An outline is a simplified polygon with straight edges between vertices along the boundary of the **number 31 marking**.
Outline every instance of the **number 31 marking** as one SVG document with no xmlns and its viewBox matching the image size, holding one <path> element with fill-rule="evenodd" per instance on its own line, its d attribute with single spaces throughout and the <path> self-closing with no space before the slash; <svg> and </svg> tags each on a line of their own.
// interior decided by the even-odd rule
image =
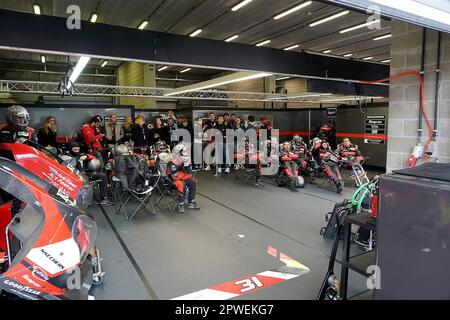
<svg viewBox="0 0 450 320">
<path fill-rule="evenodd" d="M 245 279 L 234 283 L 237 285 L 241 285 L 243 289 L 240 290 L 241 293 L 244 293 L 255 289 L 258 287 L 263 287 L 263 285 L 260 281 L 256 276 L 253 277 L 249 279 Z"/>
</svg>

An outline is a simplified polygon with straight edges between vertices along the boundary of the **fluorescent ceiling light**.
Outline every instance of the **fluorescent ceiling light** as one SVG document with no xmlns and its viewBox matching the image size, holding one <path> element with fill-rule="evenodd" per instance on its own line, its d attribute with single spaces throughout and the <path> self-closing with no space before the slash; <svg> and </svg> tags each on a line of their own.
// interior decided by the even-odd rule
<svg viewBox="0 0 450 320">
<path fill-rule="evenodd" d="M 41 55 L 41 61 L 44 65 L 46 63 L 46 59 L 45 55 Z"/>
<path fill-rule="evenodd" d="M 225 42 L 230 42 L 238 38 L 240 36 L 236 34 L 237 35 L 234 35 L 226 39 Z"/>
<path fill-rule="evenodd" d="M 190 37 L 194 37 L 201 33 L 202 31 L 202 29 L 198 29 L 189 35 Z"/>
<path fill-rule="evenodd" d="M 421 17 L 447 25 L 450 25 L 450 13 L 432 7 L 412 0 L 370 0 L 373 2 L 392 8 L 412 14 L 412 15 Z M 445 0 L 441 2 L 446 2 Z"/>
<path fill-rule="evenodd" d="M 335 19 L 344 15 L 348 14 L 350 12 L 347 10 L 330 16 L 321 20 L 319 20 L 308 25 L 311 27 L 313 27 L 331 20 Z"/>
<path fill-rule="evenodd" d="M 344 98 L 337 98 L 335 99 L 321 100 L 317 102 L 333 102 L 348 101 L 352 100 L 356 101 L 360 100 L 377 99 L 382 99 L 385 97 L 381 97 L 363 96 L 355 98 L 354 96 L 350 96 L 352 97 Z"/>
<path fill-rule="evenodd" d="M 371 21 L 358 25 L 345 29 L 339 31 L 340 34 L 345 33 L 362 28 L 368 26 L 369 26 L 373 24 L 381 22 L 380 21 L 380 19 L 376 19 L 372 21 Z"/>
<path fill-rule="evenodd" d="M 287 80 L 285 79 L 290 79 L 290 77 L 288 76 L 284 77 L 281 77 L 276 79 L 276 81 Z"/>
<path fill-rule="evenodd" d="M 192 68 L 187 68 L 182 70 L 181 69 L 180 73 L 184 73 L 190 71 L 191 69 Z"/>
<path fill-rule="evenodd" d="M 158 72 L 160 72 L 167 69 L 168 67 L 169 66 L 164 66 L 160 68 L 159 67 Z"/>
<path fill-rule="evenodd" d="M 286 51 L 287 51 L 298 48 L 299 46 L 299 44 L 295 44 L 297 45 L 293 45 L 289 47 L 282 49 Z"/>
<path fill-rule="evenodd" d="M 370 60 L 374 58 L 371 56 L 363 58 L 363 60 Z"/>
<path fill-rule="evenodd" d="M 97 13 L 92 13 L 90 20 L 91 23 L 95 23 L 97 21 L 98 15 Z"/>
<path fill-rule="evenodd" d="M 105 67 L 107 65 L 108 61 L 105 60 L 101 65 L 101 67 Z"/>
<path fill-rule="evenodd" d="M 374 41 L 375 39 L 375 41 L 384 39 L 392 37 L 391 36 L 391 34 L 388 34 L 384 35 L 373 38 Z"/>
<path fill-rule="evenodd" d="M 230 10 L 235 11 L 239 10 L 239 9 L 253 1 L 254 0 L 245 0 L 236 5 Z"/>
<path fill-rule="evenodd" d="M 313 3 L 311 2 L 313 1 L 307 1 L 284 12 L 275 16 L 274 19 L 277 20 L 286 16 L 303 8 Z"/>
<path fill-rule="evenodd" d="M 148 20 L 144 20 L 139 26 L 138 28 L 139 30 L 143 30 L 148 24 L 149 23 Z"/>
<path fill-rule="evenodd" d="M 305 93 L 307 94 L 289 96 L 272 98 L 269 99 L 278 100 L 285 100 L 297 98 L 304 98 L 313 97 L 328 96 L 333 94 L 331 93 L 323 93 L 311 94 Z"/>
<path fill-rule="evenodd" d="M 255 45 L 258 47 L 265 45 L 271 42 L 271 40 L 267 40 L 263 41 Z"/>
<path fill-rule="evenodd" d="M 348 54 L 345 54 L 342 56 L 346 57 L 350 57 L 354 54 L 350 53 L 346 53 Z"/>
<path fill-rule="evenodd" d="M 388 63 L 392 60 L 388 59 L 386 60 L 380 61 L 383 63 Z"/>
<path fill-rule="evenodd" d="M 175 91 L 164 95 L 166 96 L 170 96 L 184 93 L 189 92 L 207 89 L 232 83 L 264 77 L 270 76 L 273 74 L 267 73 L 257 73 L 252 75 L 238 78 L 224 81 L 218 83 L 208 84 L 197 86 L 195 86 L 185 90 Z"/>
<path fill-rule="evenodd" d="M 77 79 L 86 66 L 90 60 L 91 58 L 87 56 L 83 56 L 81 57 L 80 57 L 75 67 L 72 72 L 72 73 L 69 79 L 71 81 L 70 82 L 67 87 L 68 90 L 71 86 L 71 83 L 75 83 Z"/>
<path fill-rule="evenodd" d="M 331 52 L 331 50 L 329 49 L 327 50 L 325 50 L 321 53 L 327 54 Z"/>
<path fill-rule="evenodd" d="M 34 12 L 36 15 L 40 15 L 41 13 L 41 9 L 39 4 L 34 4 L 33 6 Z"/>
</svg>

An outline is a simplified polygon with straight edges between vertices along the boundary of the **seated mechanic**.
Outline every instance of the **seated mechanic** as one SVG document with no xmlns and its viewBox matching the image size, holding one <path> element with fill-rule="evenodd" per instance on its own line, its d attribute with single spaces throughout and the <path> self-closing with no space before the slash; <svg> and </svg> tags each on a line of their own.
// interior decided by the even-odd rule
<svg viewBox="0 0 450 320">
<path fill-rule="evenodd" d="M 59 156 L 65 163 L 69 168 L 71 167 L 80 171 L 84 173 L 88 176 L 90 180 L 100 180 L 99 186 L 100 188 L 101 202 L 99 202 L 103 205 L 112 205 L 112 202 L 108 199 L 107 194 L 107 182 L 105 173 L 101 173 L 101 164 L 98 159 L 92 155 L 86 154 L 81 153 L 80 143 L 76 142 L 70 142 L 68 145 L 69 150 L 63 154 Z"/>
<path fill-rule="evenodd" d="M 261 175 L 263 156 L 247 139 L 242 143 L 238 143 L 236 146 L 236 152 L 234 156 L 236 163 L 237 169 L 241 164 L 245 168 L 249 169 L 253 169 L 255 174 L 255 185 L 260 185 L 261 181 Z"/>
<path fill-rule="evenodd" d="M 192 168 L 191 159 L 189 153 L 190 148 L 188 148 L 185 144 L 181 143 L 174 147 L 172 157 L 172 159 L 168 162 L 166 172 L 172 183 L 178 189 L 178 213 L 184 213 L 185 193 L 186 187 L 188 190 L 188 208 L 196 210 L 200 208 L 195 201 L 197 183 L 192 174 Z"/>
<path fill-rule="evenodd" d="M 339 144 L 336 150 L 336 153 L 344 162 L 345 167 L 351 168 L 353 163 L 360 163 L 364 158 L 361 153 L 357 145 L 352 144 L 349 138 L 347 137 L 346 136 L 341 144 Z"/>
<path fill-rule="evenodd" d="M 293 139 L 291 142 L 291 151 L 298 156 L 302 158 L 304 158 L 306 155 L 308 150 L 307 149 L 307 145 L 299 135 L 295 135 L 294 134 Z"/>
<path fill-rule="evenodd" d="M 307 167 L 307 157 L 309 153 L 306 143 L 303 140 L 299 135 L 294 135 L 292 140 L 291 143 L 291 150 L 298 158 L 296 161 L 301 169 L 302 172 L 305 172 Z"/>
</svg>

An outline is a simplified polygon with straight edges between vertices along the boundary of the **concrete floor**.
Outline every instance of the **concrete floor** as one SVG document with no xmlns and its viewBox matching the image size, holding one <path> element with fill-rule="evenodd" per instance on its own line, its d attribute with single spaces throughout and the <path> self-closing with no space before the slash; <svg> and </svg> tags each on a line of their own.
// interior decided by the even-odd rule
<svg viewBox="0 0 450 320">
<path fill-rule="evenodd" d="M 123 215 L 115 215 L 113 207 L 93 207 L 89 209 L 96 219 L 99 228 L 97 244 L 103 255 L 103 268 L 107 272 L 103 285 L 93 288 L 92 293 L 97 299 L 170 299 L 260 272 L 280 267 L 284 264 L 268 254 L 267 247 L 272 246 L 308 267 L 311 272 L 296 278 L 234 299 L 315 299 L 328 265 L 332 240 L 325 240 L 319 234 L 320 228 L 325 225 L 324 215 L 333 208 L 336 201 L 341 201 L 352 194 L 353 187 L 346 187 L 341 195 L 335 194 L 333 187 L 308 185 L 296 192 L 274 186 L 270 179 L 266 179 L 263 187 L 257 187 L 238 181 L 233 174 L 217 177 L 210 172 L 204 172 L 199 175 L 197 203 L 202 207 L 197 211 L 186 210 L 185 214 L 170 212 L 162 207 L 157 209 L 158 214 L 154 216 L 145 211 L 140 212 L 131 222 L 127 222 Z M 364 291 L 366 279 L 358 274 L 350 272 L 349 297 Z M 340 264 L 336 264 L 336 274 L 340 275 Z M 355 253 L 360 250 L 355 246 Z"/>
</svg>

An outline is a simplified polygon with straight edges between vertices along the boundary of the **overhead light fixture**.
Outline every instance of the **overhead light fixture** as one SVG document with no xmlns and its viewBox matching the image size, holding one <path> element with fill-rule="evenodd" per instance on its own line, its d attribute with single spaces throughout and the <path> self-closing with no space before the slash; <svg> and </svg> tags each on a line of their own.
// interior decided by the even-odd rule
<svg viewBox="0 0 450 320">
<path fill-rule="evenodd" d="M 345 33 L 362 28 L 368 26 L 369 26 L 373 24 L 381 22 L 380 21 L 380 19 L 376 19 L 372 21 L 371 21 L 358 25 L 345 29 L 339 31 L 340 34 Z"/>
<path fill-rule="evenodd" d="M 386 60 L 380 61 L 383 63 L 388 63 L 392 60 L 388 59 Z"/>
<path fill-rule="evenodd" d="M 148 24 L 150 22 L 147 20 L 143 20 L 145 21 L 142 21 L 138 28 L 139 30 L 143 30 Z"/>
<path fill-rule="evenodd" d="M 234 11 L 240 10 L 239 9 L 253 1 L 254 0 L 245 0 L 241 2 L 233 7 L 232 8 L 231 10 Z"/>
<path fill-rule="evenodd" d="M 345 15 L 349 13 L 349 11 L 347 10 L 330 16 L 321 20 L 319 20 L 308 25 L 311 27 L 313 27 L 329 21 Z"/>
<path fill-rule="evenodd" d="M 333 94 L 331 93 L 323 93 L 311 94 L 305 93 L 307 94 L 289 96 L 282 97 L 270 98 L 268 99 L 275 100 L 284 100 L 298 98 L 318 97 L 323 96 L 328 96 Z"/>
<path fill-rule="evenodd" d="M 202 29 L 198 29 L 189 35 L 190 37 L 194 37 L 201 33 L 202 31 Z"/>
<path fill-rule="evenodd" d="M 322 53 L 327 54 L 331 52 L 331 50 L 330 49 L 322 51 Z"/>
<path fill-rule="evenodd" d="M 88 63 L 90 61 L 91 57 L 85 56 L 81 56 L 83 57 L 80 57 L 74 69 L 73 70 L 71 75 L 69 79 L 70 81 L 67 87 L 67 89 L 71 89 L 70 88 L 73 82 L 74 84 Z"/>
<path fill-rule="evenodd" d="M 192 68 L 187 68 L 182 70 L 181 69 L 180 73 L 184 73 L 190 71 L 191 69 Z"/>
<path fill-rule="evenodd" d="M 293 45 L 289 47 L 282 49 L 285 51 L 287 51 L 298 48 L 300 45 L 298 44 L 294 45 Z"/>
<path fill-rule="evenodd" d="M 41 61 L 44 65 L 46 62 L 46 56 L 45 55 L 41 55 Z"/>
<path fill-rule="evenodd" d="M 363 58 L 363 60 L 369 60 L 373 59 L 373 56 L 371 56 Z"/>
<path fill-rule="evenodd" d="M 234 35 L 226 39 L 225 42 L 230 42 L 238 38 L 240 36 L 236 34 L 237 35 Z"/>
<path fill-rule="evenodd" d="M 394 1 L 390 0 L 370 0 L 373 2 L 395 9 L 409 13 L 415 16 L 418 16 L 447 25 L 450 25 L 450 13 L 442 10 L 440 10 L 413 0 L 398 0 Z"/>
<path fill-rule="evenodd" d="M 238 78 L 224 81 L 222 82 L 205 85 L 201 85 L 197 87 L 190 88 L 185 90 L 175 91 L 164 95 L 166 96 L 170 96 L 184 93 L 189 92 L 207 89 L 232 83 L 255 79 L 265 77 L 273 75 L 269 73 L 258 73 L 252 75 Z"/>
<path fill-rule="evenodd" d="M 384 35 L 373 38 L 374 41 L 375 39 L 375 41 L 384 39 L 392 37 L 391 36 L 391 34 L 388 34 Z"/>
<path fill-rule="evenodd" d="M 90 20 L 91 23 L 95 23 L 97 21 L 98 15 L 97 13 L 92 13 Z"/>
<path fill-rule="evenodd" d="M 160 68 L 159 67 L 158 72 L 160 72 L 167 69 L 168 67 L 169 66 L 164 66 Z"/>
<path fill-rule="evenodd" d="M 106 66 L 108 63 L 109 62 L 105 60 L 104 62 L 103 60 L 103 63 L 101 65 L 102 68 Z"/>
<path fill-rule="evenodd" d="M 288 76 L 284 77 L 281 77 L 276 79 L 276 81 L 280 81 L 290 79 L 290 77 Z"/>
<path fill-rule="evenodd" d="M 39 4 L 35 4 L 33 5 L 34 13 L 37 15 L 41 15 L 41 9 Z"/>
<path fill-rule="evenodd" d="M 356 100 L 354 96 L 350 96 L 352 97 L 344 98 L 339 98 L 316 101 L 321 103 L 325 103 L 329 102 L 330 103 L 335 102 L 348 101 L 352 100 L 356 101 L 360 100 L 377 99 L 384 99 L 384 97 L 378 96 L 366 96 L 358 97 Z"/>
<path fill-rule="evenodd" d="M 350 57 L 354 54 L 350 53 L 346 53 L 348 54 L 344 54 L 343 57 Z"/>
<path fill-rule="evenodd" d="M 258 47 L 263 46 L 271 42 L 271 40 L 266 40 L 261 42 L 255 45 Z"/>
<path fill-rule="evenodd" d="M 303 8 L 312 4 L 312 1 L 307 1 L 284 12 L 275 16 L 274 17 L 275 20 L 277 20 L 286 16 Z"/>
</svg>

